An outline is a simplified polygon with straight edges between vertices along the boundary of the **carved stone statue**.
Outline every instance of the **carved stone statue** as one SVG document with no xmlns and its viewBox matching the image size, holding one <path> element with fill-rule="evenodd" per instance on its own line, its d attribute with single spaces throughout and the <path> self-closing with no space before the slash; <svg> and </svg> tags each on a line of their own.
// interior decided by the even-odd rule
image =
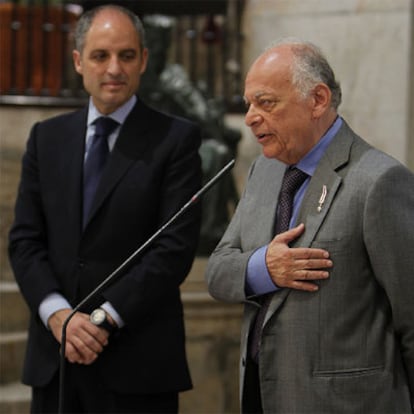
<svg viewBox="0 0 414 414">
<path fill-rule="evenodd" d="M 149 53 L 148 66 L 141 83 L 139 94 L 144 101 L 160 110 L 190 119 L 196 122 L 201 126 L 203 139 L 200 151 L 202 160 L 203 178 L 205 183 L 212 178 L 223 166 L 236 156 L 238 143 L 241 136 L 239 131 L 226 126 L 224 119 L 225 110 L 222 101 L 218 98 L 209 98 L 195 85 L 190 80 L 185 70 L 180 64 L 167 64 L 167 56 L 171 41 L 171 34 L 174 23 L 174 18 L 161 15 L 152 15 L 144 17 Z M 212 188 L 203 197 L 203 212 L 200 243 L 198 251 L 198 255 L 209 255 L 222 236 L 229 222 L 234 208 L 238 200 L 238 195 L 232 174 L 227 174 Z"/>
</svg>

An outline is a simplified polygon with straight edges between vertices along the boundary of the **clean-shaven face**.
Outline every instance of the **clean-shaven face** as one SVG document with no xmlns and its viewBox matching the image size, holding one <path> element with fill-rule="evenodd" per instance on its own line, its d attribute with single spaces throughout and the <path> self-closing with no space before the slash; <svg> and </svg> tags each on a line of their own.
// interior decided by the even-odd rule
<svg viewBox="0 0 414 414">
<path fill-rule="evenodd" d="M 313 103 L 311 98 L 303 98 L 292 84 L 290 64 L 293 58 L 288 46 L 284 45 L 273 49 L 259 57 L 252 66 L 246 78 L 244 95 L 248 110 L 245 117 L 246 125 L 250 127 L 259 144 L 262 145 L 263 154 L 269 158 L 275 158 L 289 165 L 297 163 L 316 143 L 313 136 L 312 115 Z"/>
<path fill-rule="evenodd" d="M 96 107 L 101 113 L 106 114 L 113 112 L 127 101 L 138 89 L 141 77 L 146 68 L 148 53 L 147 49 L 141 49 L 137 31 L 128 16 L 115 9 L 104 9 L 97 14 L 93 20 L 90 28 L 85 37 L 84 47 L 81 53 L 75 50 L 73 54 L 74 63 L 76 71 L 82 75 L 85 89 L 91 96 Z"/>
</svg>

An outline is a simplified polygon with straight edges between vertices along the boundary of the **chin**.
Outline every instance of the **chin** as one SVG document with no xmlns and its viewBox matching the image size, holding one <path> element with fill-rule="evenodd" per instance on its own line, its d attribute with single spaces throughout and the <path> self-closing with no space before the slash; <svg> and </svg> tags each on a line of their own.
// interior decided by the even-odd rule
<svg viewBox="0 0 414 414">
<path fill-rule="evenodd" d="M 279 159 L 280 153 L 274 150 L 275 149 L 263 147 L 262 151 L 264 156 L 267 158 L 270 158 Z"/>
</svg>

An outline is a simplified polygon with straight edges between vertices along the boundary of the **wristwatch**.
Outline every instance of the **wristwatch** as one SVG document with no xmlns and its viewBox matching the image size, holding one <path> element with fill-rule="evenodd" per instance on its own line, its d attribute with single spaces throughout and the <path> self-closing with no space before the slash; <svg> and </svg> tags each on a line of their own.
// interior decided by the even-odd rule
<svg viewBox="0 0 414 414">
<path fill-rule="evenodd" d="M 115 326 L 110 323 L 107 317 L 105 310 L 101 308 L 96 308 L 90 315 L 90 320 L 93 324 L 106 330 L 110 333 L 111 333 L 115 330 Z"/>
</svg>

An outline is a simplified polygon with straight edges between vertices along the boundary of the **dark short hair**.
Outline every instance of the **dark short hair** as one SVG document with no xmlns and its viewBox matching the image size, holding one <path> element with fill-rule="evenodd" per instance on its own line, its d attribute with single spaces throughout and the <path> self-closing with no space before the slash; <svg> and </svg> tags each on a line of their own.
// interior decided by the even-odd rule
<svg viewBox="0 0 414 414">
<path fill-rule="evenodd" d="M 145 48 L 145 30 L 143 25 L 141 21 L 137 15 L 128 9 L 124 7 L 118 5 L 110 4 L 99 6 L 85 12 L 80 18 L 77 23 L 74 35 L 75 43 L 75 47 L 81 54 L 84 47 L 85 39 L 86 35 L 90 28 L 94 19 L 102 10 L 109 9 L 116 10 L 125 15 L 129 17 L 132 23 L 135 28 L 138 35 L 141 50 Z"/>
</svg>

